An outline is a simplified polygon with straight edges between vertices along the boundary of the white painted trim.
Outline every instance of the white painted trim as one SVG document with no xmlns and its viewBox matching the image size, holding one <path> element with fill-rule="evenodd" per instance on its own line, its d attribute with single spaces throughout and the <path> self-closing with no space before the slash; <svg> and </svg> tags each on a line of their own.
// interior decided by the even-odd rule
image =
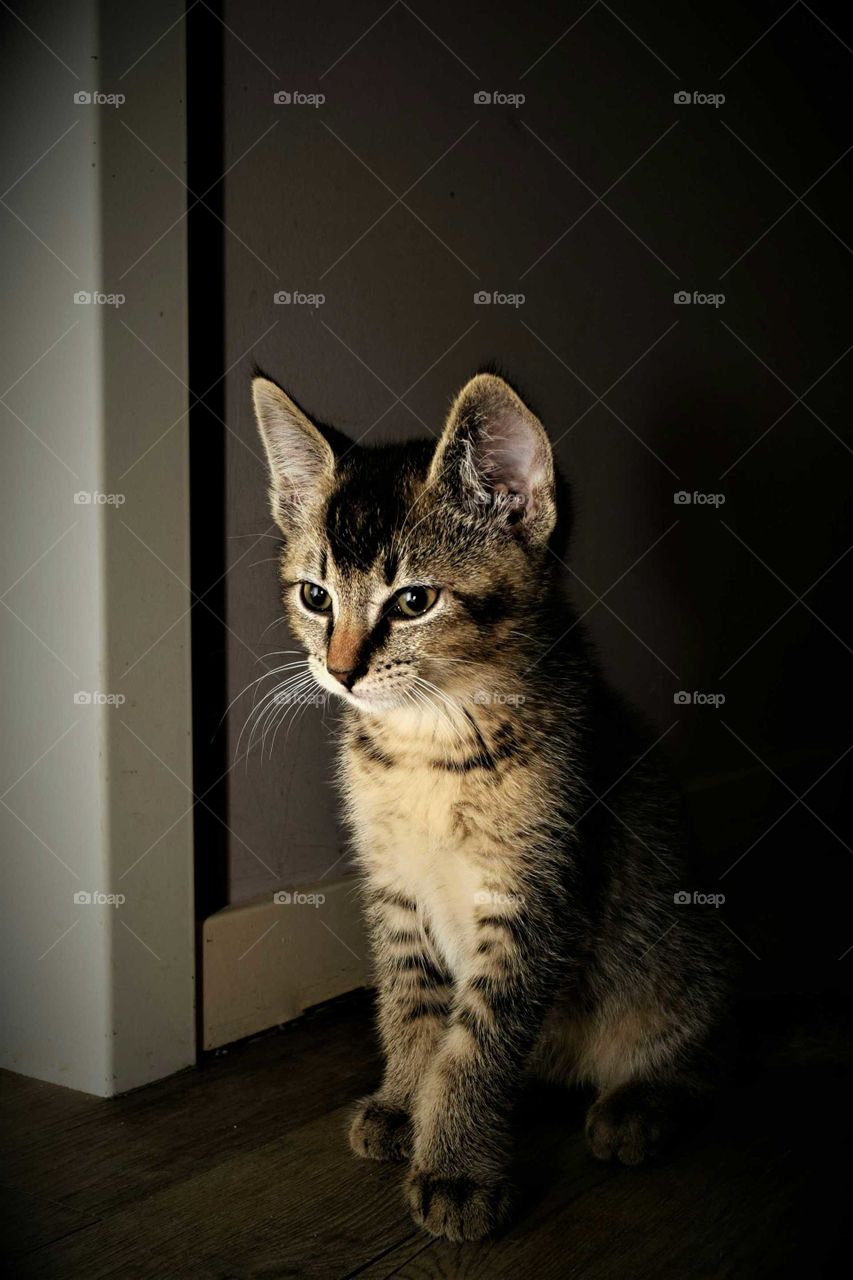
<svg viewBox="0 0 853 1280">
<path fill-rule="evenodd" d="M 309 1007 L 367 984 L 369 971 L 367 941 L 357 895 L 356 877 L 350 876 L 331 882 L 324 881 L 292 890 L 290 903 L 275 903 L 272 894 L 260 900 L 223 909 L 206 920 L 203 927 L 203 1047 L 210 1050 L 296 1018 Z"/>
<path fill-rule="evenodd" d="M 0 1066 L 105 1097 L 169 1074 L 195 1061 L 190 649 L 186 210 L 186 193 L 176 176 L 186 169 L 184 0 L 149 0 L 145 6 L 117 6 L 104 0 L 70 0 L 41 13 L 42 48 L 26 26 L 11 26 L 7 73 L 0 94 L 16 123 L 9 137 L 18 218 L 4 221 L 2 270 L 9 323 L 0 354 L 0 382 L 12 407 L 0 409 L 4 448 L 0 503 L 13 526 L 0 547 L 0 590 L 8 594 L 0 619 L 0 679 L 4 693 L 0 818 L 6 923 L 0 934 Z M 125 94 L 123 107 L 75 101 L 75 93 Z M 95 294 L 124 295 L 123 305 L 100 305 Z M 109 905 L 97 895 L 124 895 L 122 906 Z M 129 128 L 163 159 L 159 164 Z"/>
<path fill-rule="evenodd" d="M 110 1092 L 121 1092 L 189 1066 L 196 1060 L 191 653 L 188 318 L 186 190 L 174 176 L 186 171 L 186 33 L 183 0 L 150 0 L 139 12 L 99 0 L 99 50 L 104 79 L 124 69 L 167 29 L 168 34 L 124 76 L 127 106 L 106 114 L 100 129 L 100 247 L 104 280 L 127 296 L 119 312 L 104 319 L 102 380 L 106 487 L 123 489 L 126 501 L 104 528 L 105 615 L 107 688 L 122 690 L 127 702 L 107 720 L 105 756 L 110 883 L 123 888 L 129 901 L 112 923 Z M 165 163 L 156 163 L 123 124 L 128 124 Z"/>
</svg>

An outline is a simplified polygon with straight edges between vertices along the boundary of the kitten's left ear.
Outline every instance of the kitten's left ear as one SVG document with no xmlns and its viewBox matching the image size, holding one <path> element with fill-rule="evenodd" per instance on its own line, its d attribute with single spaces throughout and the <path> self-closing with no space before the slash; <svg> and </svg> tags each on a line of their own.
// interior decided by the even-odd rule
<svg viewBox="0 0 853 1280">
<path fill-rule="evenodd" d="M 520 536 L 533 543 L 545 543 L 556 524 L 555 479 L 551 446 L 542 424 L 503 378 L 490 374 L 478 374 L 465 385 L 453 403 L 430 469 L 430 481 L 443 487 L 473 515 L 488 512 L 503 514 L 508 525 Z"/>
</svg>

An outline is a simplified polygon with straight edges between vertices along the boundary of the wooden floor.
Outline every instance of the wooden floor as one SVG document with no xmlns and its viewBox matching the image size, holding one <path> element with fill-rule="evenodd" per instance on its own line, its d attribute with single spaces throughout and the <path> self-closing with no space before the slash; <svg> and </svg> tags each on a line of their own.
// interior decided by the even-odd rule
<svg viewBox="0 0 853 1280">
<path fill-rule="evenodd" d="M 580 1132 L 584 1099 L 565 1090 L 530 1091 L 521 1108 L 516 1212 L 510 1226 L 492 1242 L 462 1246 L 436 1241 L 415 1230 L 402 1203 L 399 1169 L 362 1163 L 349 1154 L 344 1133 L 351 1102 L 377 1082 L 378 1066 L 368 998 L 361 993 L 320 1009 L 274 1034 L 235 1047 L 194 1069 L 116 1100 L 103 1100 L 2 1073 L 3 1174 L 0 1195 L 8 1250 L 15 1255 L 5 1273 L 25 1277 L 217 1277 L 427 1278 L 582 1277 L 586 1280 L 712 1280 L 716 1277 L 838 1276 L 849 1265 L 850 1040 L 837 1012 L 808 999 L 800 1010 L 788 999 L 748 1008 L 740 1015 L 745 1031 L 739 1074 L 717 1114 L 664 1162 L 638 1171 L 599 1165 L 586 1152 Z"/>
</svg>

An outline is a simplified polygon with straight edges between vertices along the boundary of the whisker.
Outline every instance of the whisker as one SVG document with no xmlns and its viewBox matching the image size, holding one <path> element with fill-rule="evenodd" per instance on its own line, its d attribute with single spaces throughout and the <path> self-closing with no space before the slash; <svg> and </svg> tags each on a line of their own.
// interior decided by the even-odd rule
<svg viewBox="0 0 853 1280">
<path fill-rule="evenodd" d="M 280 555 L 275 557 L 268 557 L 252 563 L 248 568 L 256 567 L 271 562 L 280 563 Z"/>
<path fill-rule="evenodd" d="M 277 734 L 293 710 L 285 737 L 285 748 L 288 741 L 291 728 L 298 718 L 300 711 L 304 712 L 310 704 L 307 695 L 317 689 L 322 688 L 310 672 L 308 682 L 290 692 L 289 696 L 290 706 L 286 707 L 284 713 L 279 716 L 272 730 L 272 738 L 268 755 L 271 760 Z"/>
<path fill-rule="evenodd" d="M 265 713 L 268 708 L 270 700 L 288 690 L 307 677 L 304 672 L 298 672 L 293 676 L 289 677 L 285 680 L 280 682 L 270 690 L 257 702 L 252 707 L 240 732 L 237 743 L 236 751 L 238 754 L 242 737 L 250 723 L 254 721 L 246 754 L 251 750 L 255 730 L 260 719 Z M 267 675 L 274 674 L 268 671 Z"/>
<path fill-rule="evenodd" d="M 228 705 L 217 727 L 220 728 L 226 717 L 231 709 L 240 698 L 251 688 L 255 685 L 272 676 L 290 668 L 304 665 L 307 666 L 307 662 L 304 660 L 301 662 L 296 662 L 285 664 L 279 667 L 265 671 L 262 675 L 251 681 L 236 695 Z"/>
<path fill-rule="evenodd" d="M 436 706 L 429 697 L 428 700 L 436 713 L 443 717 L 444 722 L 460 745 L 465 745 L 464 739 L 452 716 L 462 711 L 458 704 L 431 682 L 418 675 L 414 677 L 416 685 L 426 690 L 428 695 L 432 694 L 437 696 L 451 714 L 442 707 Z"/>
<path fill-rule="evenodd" d="M 287 622 L 288 620 L 285 614 L 273 620 L 262 632 L 260 638 L 262 638 L 273 628 Z"/>
<path fill-rule="evenodd" d="M 229 535 L 226 540 L 236 540 L 248 538 L 255 538 L 256 541 L 266 537 L 281 543 L 282 539 L 280 534 L 276 535 L 267 533 L 254 534 L 250 533 L 239 535 Z"/>
<path fill-rule="evenodd" d="M 448 728 L 450 735 L 448 747 L 457 746 L 465 747 L 467 745 L 459 728 L 444 709 L 436 705 L 429 693 L 421 694 L 434 717 L 436 717 Z M 443 754 L 446 761 L 450 758 L 449 750 L 445 746 Z"/>
<path fill-rule="evenodd" d="M 262 760 L 269 733 L 273 732 L 277 727 L 294 709 L 299 707 L 301 694 L 308 689 L 313 682 L 313 677 L 309 676 L 287 690 L 286 698 L 280 695 L 272 700 L 264 714 L 261 732 L 261 756 Z M 268 758 L 272 756 L 272 746 L 269 747 Z"/>
<path fill-rule="evenodd" d="M 443 663 L 465 665 L 481 669 L 485 668 L 488 664 L 482 661 L 432 654 L 424 653 L 423 656 L 431 661 Z"/>
</svg>

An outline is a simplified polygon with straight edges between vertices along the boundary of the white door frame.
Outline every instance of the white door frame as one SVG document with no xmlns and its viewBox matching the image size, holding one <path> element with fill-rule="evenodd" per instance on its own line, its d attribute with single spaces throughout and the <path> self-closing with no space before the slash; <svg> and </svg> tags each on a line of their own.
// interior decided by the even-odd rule
<svg viewBox="0 0 853 1280">
<path fill-rule="evenodd" d="M 42 11 L 38 32 L 15 25 L 3 92 L 11 98 L 14 218 L 4 213 L 4 277 L 17 295 L 7 301 L 10 332 L 0 351 L 6 461 L 2 500 L 16 528 L 3 547 L 3 685 L 8 715 L 2 766 L 2 848 L 9 918 L 0 963 L 4 1016 L 0 1062 L 13 1070 L 100 1095 L 114 1094 L 169 1074 L 196 1061 L 191 745 L 189 505 L 185 189 L 185 48 L 183 0 L 151 0 L 144 6 L 115 6 L 104 0 L 74 0 Z M 98 94 L 124 96 L 122 104 L 99 102 Z M 113 295 L 113 306 L 97 302 L 95 294 Z"/>
</svg>

